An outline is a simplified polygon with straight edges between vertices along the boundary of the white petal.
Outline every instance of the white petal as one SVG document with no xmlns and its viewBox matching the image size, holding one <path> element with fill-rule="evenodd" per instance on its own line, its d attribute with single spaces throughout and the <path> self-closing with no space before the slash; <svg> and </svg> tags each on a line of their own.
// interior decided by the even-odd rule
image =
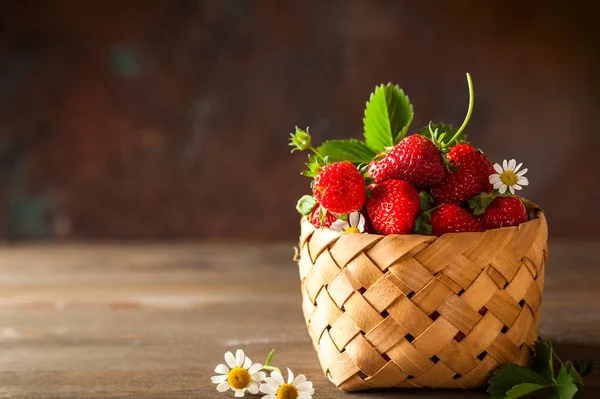
<svg viewBox="0 0 600 399">
<path fill-rule="evenodd" d="M 288 375 L 288 384 L 292 384 L 292 383 L 294 379 L 294 375 L 292 371 L 288 368 L 287 367 Z"/>
<path fill-rule="evenodd" d="M 266 377 L 266 373 L 264 372 L 258 372 L 251 374 L 251 376 L 252 380 L 260 382 L 263 381 Z"/>
<path fill-rule="evenodd" d="M 503 170 L 501 166 L 499 166 L 501 165 L 497 163 L 493 165 L 493 166 L 495 170 L 498 174 L 502 174 L 503 172 Z"/>
<path fill-rule="evenodd" d="M 365 228 L 365 219 L 363 215 L 361 214 L 360 213 L 359 221 L 356 227 L 358 228 L 360 232 L 364 232 Z"/>
<path fill-rule="evenodd" d="M 516 190 L 521 190 L 522 188 L 520 185 L 516 184 L 515 183 L 512 187 Z"/>
<path fill-rule="evenodd" d="M 302 384 L 302 383 L 306 382 L 306 378 L 305 375 L 301 374 L 300 374 L 294 379 L 293 384 L 294 385 Z"/>
<path fill-rule="evenodd" d="M 528 179 L 525 177 L 519 177 L 517 181 L 518 184 L 522 186 L 527 186 L 529 183 Z"/>
<path fill-rule="evenodd" d="M 230 385 L 226 382 L 222 382 L 224 383 L 219 384 L 216 388 L 218 392 L 224 392 L 230 389 Z"/>
<path fill-rule="evenodd" d="M 260 399 L 277 399 L 276 395 L 272 394 L 270 394 L 268 395 L 264 396 Z"/>
<path fill-rule="evenodd" d="M 508 164 L 508 166 L 509 170 L 513 170 L 514 172 L 514 167 L 515 169 L 517 163 L 515 159 L 511 159 Z"/>
<path fill-rule="evenodd" d="M 311 389 L 313 387 L 312 382 L 311 382 L 308 381 L 301 384 L 296 385 L 296 388 L 300 391 L 307 391 Z"/>
<path fill-rule="evenodd" d="M 517 173 L 517 176 L 521 177 L 522 176 L 529 170 L 526 168 Z"/>
<path fill-rule="evenodd" d="M 489 183 L 492 184 L 493 184 L 500 181 L 500 175 L 498 174 L 493 174 L 489 176 Z"/>
<path fill-rule="evenodd" d="M 249 385 L 247 389 L 249 393 L 253 394 L 257 394 L 259 393 L 259 389 L 257 385 L 252 384 L 250 385 Z"/>
<path fill-rule="evenodd" d="M 500 181 L 495 183 L 494 182 L 493 187 L 494 189 L 498 189 L 503 185 L 505 184 Z"/>
<path fill-rule="evenodd" d="M 224 357 L 227 364 L 230 368 L 232 368 L 236 367 L 236 360 L 232 352 L 228 351 L 225 355 Z"/>
<path fill-rule="evenodd" d="M 271 394 L 276 395 L 278 388 L 276 387 L 274 387 L 268 384 L 261 384 L 260 387 L 260 392 L 267 394 Z"/>
<path fill-rule="evenodd" d="M 265 383 L 276 389 L 278 388 L 280 384 L 274 379 L 270 377 L 265 378 Z"/>
<path fill-rule="evenodd" d="M 331 224 L 330 229 L 334 230 L 335 231 L 343 232 L 350 226 L 347 221 L 346 221 L 339 219 L 337 220 Z"/>
<path fill-rule="evenodd" d="M 237 367 L 241 367 L 243 364 L 245 359 L 245 355 L 243 350 L 239 349 L 236 352 L 236 365 Z"/>
<path fill-rule="evenodd" d="M 247 368 L 249 373 L 252 374 L 253 374 L 261 370 L 263 366 L 261 364 L 257 363 L 255 363 Z"/>
<path fill-rule="evenodd" d="M 222 364 L 220 364 L 215 368 L 214 372 L 220 374 L 228 374 L 230 370 L 229 369 L 226 365 Z"/>
<path fill-rule="evenodd" d="M 235 390 L 234 389 L 235 393 L 234 397 L 244 397 L 245 393 L 245 389 L 241 389 L 243 390 Z"/>
<path fill-rule="evenodd" d="M 509 189 L 511 193 L 512 194 L 514 195 L 515 194 L 515 190 L 512 184 L 510 187 L 509 185 Z"/>
<path fill-rule="evenodd" d="M 215 384 L 219 384 L 223 382 L 227 381 L 228 377 L 227 375 L 218 375 L 220 376 L 215 376 L 211 377 L 211 382 Z"/>
<path fill-rule="evenodd" d="M 360 213 L 358 212 L 353 212 L 348 215 L 348 221 L 350 226 L 357 226 L 360 218 Z"/>
<path fill-rule="evenodd" d="M 279 385 L 281 385 L 285 383 L 285 382 L 282 375 L 279 371 L 276 370 L 271 373 L 271 378 Z"/>
<path fill-rule="evenodd" d="M 513 172 L 515 172 L 516 173 L 520 168 L 523 164 L 524 163 L 520 163 L 514 168 Z"/>
<path fill-rule="evenodd" d="M 505 172 L 508 168 L 508 164 L 507 160 L 503 160 L 503 169 Z"/>
<path fill-rule="evenodd" d="M 507 190 L 507 186 L 504 184 L 503 183 L 499 189 L 499 193 L 501 194 L 504 194 Z"/>
<path fill-rule="evenodd" d="M 314 394 L 314 389 L 311 389 L 310 391 L 299 393 L 298 399 L 312 399 L 312 394 Z"/>
<path fill-rule="evenodd" d="M 246 369 L 249 369 L 251 367 L 252 363 L 251 359 L 247 357 L 246 356 L 242 367 Z"/>
</svg>

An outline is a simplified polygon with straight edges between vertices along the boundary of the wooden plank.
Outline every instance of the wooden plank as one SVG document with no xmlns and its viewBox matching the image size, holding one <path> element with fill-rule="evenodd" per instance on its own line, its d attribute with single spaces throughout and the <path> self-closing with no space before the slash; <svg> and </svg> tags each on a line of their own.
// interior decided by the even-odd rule
<svg viewBox="0 0 600 399">
<path fill-rule="evenodd" d="M 308 335 L 302 313 L 297 267 L 291 260 L 293 253 L 292 245 L 164 245 L 67 245 L 5 246 L 0 251 L 0 398 L 23 399 L 52 398 L 194 398 L 221 399 L 232 395 L 218 394 L 210 381 L 215 366 L 223 361 L 224 351 L 243 348 L 253 361 L 262 362 L 271 348 L 276 348 L 274 364 L 306 375 L 315 384 L 316 398 L 347 398 L 324 377 Z M 600 245 L 595 242 L 584 244 L 550 243 L 550 255 L 542 304 L 541 334 L 555 342 L 559 353 L 566 358 L 600 356 L 600 293 L 597 289 L 600 279 Z M 408 391 L 396 389 L 359 394 L 361 399 L 401 397 L 410 398 L 487 398 L 483 391 L 440 390 Z M 595 374 L 586 379 L 586 388 L 577 398 L 594 398 L 600 396 L 600 376 Z M 570 260 L 575 252 L 578 256 L 577 263 Z"/>
</svg>

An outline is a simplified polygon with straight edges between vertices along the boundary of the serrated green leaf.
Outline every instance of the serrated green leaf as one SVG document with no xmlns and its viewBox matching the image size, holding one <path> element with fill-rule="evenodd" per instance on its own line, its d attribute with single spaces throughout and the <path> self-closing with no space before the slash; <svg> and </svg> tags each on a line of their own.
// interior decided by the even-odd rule
<svg viewBox="0 0 600 399">
<path fill-rule="evenodd" d="M 532 369 L 547 378 L 552 379 L 554 378 L 553 360 L 553 348 L 551 343 L 540 338 L 533 344 L 534 346 L 535 356 L 532 363 Z"/>
<path fill-rule="evenodd" d="M 313 210 L 317 204 L 317 201 L 313 196 L 309 195 L 303 195 L 298 201 L 296 207 L 297 210 L 300 214 L 305 216 L 310 214 Z"/>
<path fill-rule="evenodd" d="M 509 391 L 516 385 L 527 383 L 539 385 L 547 387 L 553 385 L 553 381 L 545 377 L 530 369 L 514 364 L 507 364 L 496 370 L 489 382 L 490 385 L 488 391 L 493 399 L 504 399 Z"/>
<path fill-rule="evenodd" d="M 558 399 L 572 399 L 578 390 L 577 386 L 574 382 L 572 377 L 567 370 L 567 368 L 563 365 L 560 370 L 556 378 L 556 393 Z"/>
<path fill-rule="evenodd" d="M 413 118 L 413 109 L 408 98 L 398 86 L 390 84 L 378 86 L 372 94 L 366 106 L 364 119 L 363 120 L 365 141 L 368 147 L 377 153 L 397 143 L 404 137 Z"/>
<path fill-rule="evenodd" d="M 524 383 L 513 386 L 506 394 L 505 399 L 515 399 L 520 398 L 534 392 L 551 387 L 532 383 Z"/>
<path fill-rule="evenodd" d="M 366 163 L 370 162 L 376 153 L 372 150 L 363 142 L 355 139 L 349 140 L 333 140 L 327 141 L 320 145 L 316 151 L 324 157 L 328 157 L 328 162 L 335 162 L 348 161 L 355 164 Z"/>
<path fill-rule="evenodd" d="M 588 375 L 593 372 L 596 367 L 596 363 L 597 363 L 596 359 L 585 358 L 580 361 L 576 361 L 574 362 L 574 366 L 577 370 L 581 377 L 584 377 Z"/>
</svg>

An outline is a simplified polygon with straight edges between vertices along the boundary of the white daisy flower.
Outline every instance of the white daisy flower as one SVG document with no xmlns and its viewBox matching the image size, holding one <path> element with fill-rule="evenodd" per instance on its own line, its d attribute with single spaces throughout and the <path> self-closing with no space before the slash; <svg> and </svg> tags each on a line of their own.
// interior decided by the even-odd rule
<svg viewBox="0 0 600 399">
<path fill-rule="evenodd" d="M 288 381 L 286 384 L 280 371 L 273 371 L 270 377 L 265 378 L 265 383 L 260 385 L 260 392 L 268 394 L 261 399 L 311 399 L 314 392 L 312 382 L 308 381 L 304 375 L 300 374 L 294 378 L 292 371 L 288 367 Z"/>
<path fill-rule="evenodd" d="M 259 391 L 260 384 L 266 377 L 266 372 L 259 371 L 264 367 L 258 363 L 252 364 L 250 358 L 246 357 L 242 349 L 237 350 L 235 357 L 229 350 L 224 356 L 227 365 L 221 363 L 215 368 L 215 372 L 221 375 L 211 377 L 212 383 L 217 384 L 216 391 L 223 392 L 232 389 L 235 393 L 234 397 L 244 397 L 246 391 L 252 394 L 257 394 Z"/>
<path fill-rule="evenodd" d="M 365 218 L 360 212 L 356 211 L 349 214 L 347 220 L 338 219 L 330 225 L 330 229 L 341 232 L 346 233 L 363 233 L 365 228 Z"/>
<path fill-rule="evenodd" d="M 504 194 L 508 189 L 513 196 L 516 190 L 521 190 L 522 186 L 526 186 L 529 184 L 528 179 L 524 176 L 528 169 L 523 169 L 519 171 L 522 165 L 522 163 L 517 164 L 516 159 L 509 160 L 511 161 L 504 160 L 502 166 L 496 162 L 493 167 L 497 173 L 489 175 L 489 181 L 493 186 L 493 188 L 498 190 L 500 194 Z"/>
</svg>

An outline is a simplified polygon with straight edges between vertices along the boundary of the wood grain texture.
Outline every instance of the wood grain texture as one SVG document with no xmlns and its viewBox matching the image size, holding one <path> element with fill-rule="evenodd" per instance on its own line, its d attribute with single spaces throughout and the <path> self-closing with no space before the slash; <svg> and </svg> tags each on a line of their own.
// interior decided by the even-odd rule
<svg viewBox="0 0 600 399">
<path fill-rule="evenodd" d="M 323 375 L 302 318 L 298 270 L 292 259 L 292 244 L 262 246 L 163 244 L 159 245 L 113 245 L 11 246 L 0 249 L 0 398 L 25 399 L 50 398 L 225 398 L 231 395 L 217 393 L 209 379 L 225 351 L 243 348 L 253 360 L 262 362 L 270 349 L 276 348 L 275 365 L 292 368 L 296 373 L 305 373 L 315 384 L 317 398 L 340 398 L 350 396 L 339 391 Z M 550 257 L 547 265 L 540 334 L 556 343 L 560 355 L 565 357 L 600 356 L 600 267 L 599 243 L 550 242 Z M 486 398 L 484 391 L 424 390 L 369 391 L 354 395 L 363 399 L 401 397 L 410 398 Z M 597 374 L 589 377 L 587 389 L 577 398 L 596 398 L 600 396 L 600 379 Z"/>
</svg>

